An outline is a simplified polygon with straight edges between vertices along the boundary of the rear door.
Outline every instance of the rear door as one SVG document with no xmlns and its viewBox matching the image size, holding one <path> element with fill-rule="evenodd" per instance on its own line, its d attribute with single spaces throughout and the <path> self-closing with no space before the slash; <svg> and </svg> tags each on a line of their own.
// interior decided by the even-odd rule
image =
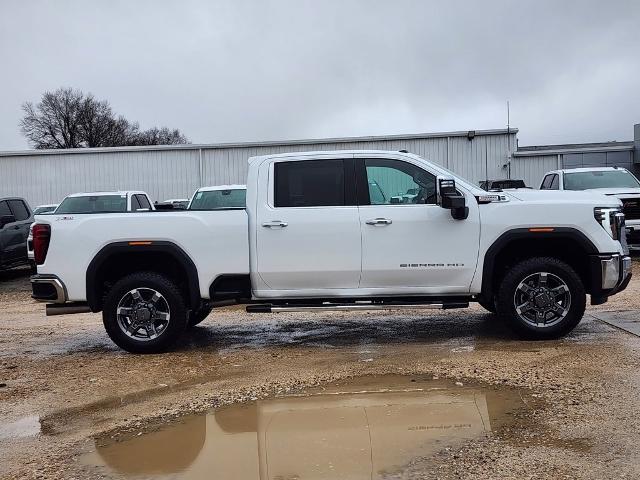
<svg viewBox="0 0 640 480">
<path fill-rule="evenodd" d="M 360 285 L 361 289 L 378 289 L 379 293 L 464 293 L 468 292 L 475 271 L 479 245 L 479 215 L 477 203 L 470 194 L 466 194 L 469 216 L 464 220 L 454 220 L 449 210 L 442 208 L 436 204 L 436 172 L 430 172 L 425 165 L 397 159 L 373 158 L 364 154 L 356 154 L 356 163 L 360 207 L 359 211 L 362 235 L 362 271 Z"/>
<path fill-rule="evenodd" d="M 320 294 L 328 289 L 353 289 L 358 287 L 361 263 L 360 225 L 355 195 L 355 180 L 352 157 L 328 155 L 308 161 L 303 158 L 287 157 L 262 164 L 259 171 L 260 184 L 256 209 L 257 272 L 264 285 L 255 290 L 289 290 L 291 295 L 303 296 Z"/>
</svg>

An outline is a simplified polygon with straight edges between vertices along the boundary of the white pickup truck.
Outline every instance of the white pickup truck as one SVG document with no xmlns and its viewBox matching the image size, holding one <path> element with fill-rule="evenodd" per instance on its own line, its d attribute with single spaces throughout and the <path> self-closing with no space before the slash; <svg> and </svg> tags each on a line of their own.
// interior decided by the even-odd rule
<svg viewBox="0 0 640 480">
<path fill-rule="evenodd" d="M 594 305 L 625 288 L 631 277 L 631 263 L 623 236 L 624 218 L 618 199 L 591 193 L 524 190 L 488 193 L 421 157 L 403 152 L 369 151 L 340 151 L 281 154 L 249 158 L 246 209 L 152 213 L 68 214 L 37 217 L 33 232 L 38 274 L 32 277 L 33 298 L 46 302 L 48 315 L 102 310 L 106 332 L 117 345 L 131 352 L 157 352 L 169 348 L 186 328 L 204 319 L 213 307 L 234 302 L 247 304 L 247 312 L 444 308 L 466 307 L 475 300 L 496 313 L 520 334 L 530 338 L 555 338 L 572 330 L 582 318 L 588 293 Z M 398 192 L 416 191 L 407 203 L 391 201 Z"/>
<path fill-rule="evenodd" d="M 628 243 L 631 250 L 640 250 L 640 181 L 627 169 L 619 167 L 585 167 L 572 169 L 556 170 L 546 173 L 540 186 L 540 190 L 558 190 L 589 191 L 617 198 L 622 202 L 622 210 L 625 215 L 625 223 Z"/>
</svg>

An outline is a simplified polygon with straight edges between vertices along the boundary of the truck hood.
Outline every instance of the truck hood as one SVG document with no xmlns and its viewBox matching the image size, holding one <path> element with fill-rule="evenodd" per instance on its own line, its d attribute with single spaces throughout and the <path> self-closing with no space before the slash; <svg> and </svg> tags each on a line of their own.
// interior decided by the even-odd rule
<svg viewBox="0 0 640 480">
<path fill-rule="evenodd" d="M 517 189 L 519 190 L 502 191 L 502 193 L 513 199 L 528 202 L 534 202 L 539 203 L 543 202 L 556 203 L 579 203 L 592 204 L 598 206 L 619 206 L 620 202 L 617 198 L 613 198 L 602 194 L 594 190 L 588 191 L 575 191 L 543 190 Z"/>
<path fill-rule="evenodd" d="M 601 188 L 597 189 L 592 189 L 588 191 L 592 192 L 597 193 L 608 196 L 614 196 L 618 198 L 626 198 L 636 196 L 640 196 L 640 188 Z"/>
</svg>

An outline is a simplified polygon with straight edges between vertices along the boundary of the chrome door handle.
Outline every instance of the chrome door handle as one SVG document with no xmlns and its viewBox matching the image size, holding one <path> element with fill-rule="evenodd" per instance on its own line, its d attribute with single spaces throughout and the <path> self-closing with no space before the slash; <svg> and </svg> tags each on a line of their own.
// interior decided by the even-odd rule
<svg viewBox="0 0 640 480">
<path fill-rule="evenodd" d="M 376 219 L 371 219 L 366 221 L 367 226 L 368 225 L 388 225 L 392 224 L 392 220 L 384 218 L 374 218 Z"/>
<path fill-rule="evenodd" d="M 283 228 L 288 226 L 288 224 L 289 223 L 278 220 L 273 220 L 275 221 L 266 222 L 262 224 L 263 227 L 268 228 Z"/>
</svg>

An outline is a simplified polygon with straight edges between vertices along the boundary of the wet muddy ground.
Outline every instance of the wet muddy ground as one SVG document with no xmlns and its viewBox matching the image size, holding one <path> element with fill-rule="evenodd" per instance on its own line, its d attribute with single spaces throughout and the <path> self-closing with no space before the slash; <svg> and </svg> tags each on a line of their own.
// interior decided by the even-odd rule
<svg viewBox="0 0 640 480">
<path fill-rule="evenodd" d="M 635 278 L 628 290 L 601 307 L 590 307 L 584 320 L 570 336 L 558 341 L 530 342 L 517 340 L 479 306 L 469 310 L 439 311 L 249 315 L 237 307 L 215 311 L 204 323 L 190 331 L 175 351 L 162 355 L 134 356 L 116 349 L 105 335 L 99 315 L 87 314 L 45 318 L 42 306 L 30 301 L 27 271 L 1 272 L 0 276 L 0 478 L 136 478 L 164 476 L 176 478 L 234 478 L 394 478 L 638 478 L 640 474 L 640 381 L 640 338 L 603 319 L 623 319 L 622 326 L 632 323 L 640 309 L 640 263 L 634 262 Z"/>
</svg>

